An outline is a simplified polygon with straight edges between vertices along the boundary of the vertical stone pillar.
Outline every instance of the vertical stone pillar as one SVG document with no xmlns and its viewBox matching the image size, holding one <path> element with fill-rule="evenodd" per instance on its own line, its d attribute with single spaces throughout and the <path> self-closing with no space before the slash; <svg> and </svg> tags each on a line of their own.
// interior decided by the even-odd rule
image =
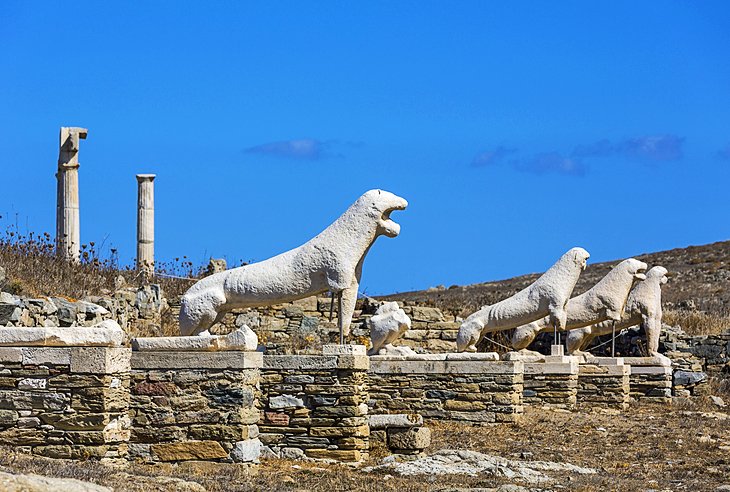
<svg viewBox="0 0 730 492">
<path fill-rule="evenodd" d="M 62 127 L 60 131 L 60 144 L 57 175 L 56 249 L 59 255 L 74 262 L 78 262 L 80 258 L 80 230 L 79 209 L 78 166 L 79 139 L 86 139 L 88 133 L 87 129 L 76 127 Z"/>
<path fill-rule="evenodd" d="M 156 176 L 153 174 L 139 174 L 136 176 L 138 183 L 137 231 L 137 268 L 146 272 L 150 277 L 154 267 L 154 180 Z"/>
</svg>

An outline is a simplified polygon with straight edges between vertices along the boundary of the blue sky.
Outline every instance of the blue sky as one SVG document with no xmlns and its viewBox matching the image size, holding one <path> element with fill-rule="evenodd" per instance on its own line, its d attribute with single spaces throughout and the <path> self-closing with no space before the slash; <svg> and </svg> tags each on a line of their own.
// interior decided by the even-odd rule
<svg viewBox="0 0 730 492">
<path fill-rule="evenodd" d="M 201 264 L 211 255 L 235 261 L 261 260 L 301 244 L 323 229 L 365 190 L 380 187 L 409 199 L 409 210 L 392 214 L 403 230 L 397 239 L 380 238 L 366 261 L 362 290 L 372 294 L 479 282 L 543 270 L 568 248 L 580 244 L 598 261 L 730 238 L 728 191 L 730 169 L 730 4 L 726 2 L 367 2 L 357 5 L 340 2 L 149 2 L 125 5 L 108 2 L 36 3 L 8 1 L 0 4 L 0 46 L 5 54 L 0 85 L 0 141 L 2 148 L 1 226 L 17 221 L 22 231 L 54 231 L 56 168 L 59 126 L 89 127 L 89 138 L 80 145 L 81 239 L 118 248 L 122 261 L 131 261 L 135 253 L 136 173 L 156 173 L 156 255 L 161 261 L 184 255 Z"/>
</svg>

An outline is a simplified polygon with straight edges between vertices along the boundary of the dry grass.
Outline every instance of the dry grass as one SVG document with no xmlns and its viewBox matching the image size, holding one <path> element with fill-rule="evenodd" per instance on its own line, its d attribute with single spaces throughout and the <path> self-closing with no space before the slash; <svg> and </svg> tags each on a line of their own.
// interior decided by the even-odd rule
<svg viewBox="0 0 730 492">
<path fill-rule="evenodd" d="M 600 469 L 597 475 L 562 475 L 550 473 L 557 482 L 552 488 L 584 491 L 637 490 L 710 491 L 730 482 L 730 461 L 726 458 L 730 447 L 730 419 L 726 413 L 701 412 L 702 408 L 689 401 L 680 408 L 647 404 L 635 405 L 626 412 L 559 412 L 529 407 L 522 424 L 479 427 L 445 423 L 428 424 L 434 434 L 431 450 L 448 448 L 473 450 L 514 459 L 545 460 L 570 463 Z M 180 465 L 131 465 L 123 470 L 104 467 L 98 463 L 43 459 L 20 455 L 7 448 L 0 450 L 0 469 L 87 480 L 112 487 L 117 491 L 184 490 L 179 484 L 169 482 L 170 478 L 197 482 L 211 492 L 264 490 L 277 491 L 309 490 L 314 491 L 387 491 L 414 492 L 443 490 L 452 487 L 491 487 L 506 483 L 506 479 L 487 476 L 442 476 L 426 475 L 414 477 L 389 476 L 381 472 L 371 474 L 343 465 L 274 460 L 263 462 L 258 476 L 249 476 L 237 465 L 206 465 L 195 467 Z"/>
<path fill-rule="evenodd" d="M 116 279 L 121 275 L 129 285 L 141 285 L 143 280 L 134 267 L 129 265 L 120 265 L 116 250 L 110 249 L 106 257 L 102 257 L 99 252 L 104 247 L 93 242 L 83 245 L 80 264 L 73 264 L 55 256 L 55 245 L 49 233 L 37 235 L 33 233 L 23 235 L 8 229 L 0 238 L 0 264 L 6 271 L 6 280 L 0 287 L 4 291 L 33 297 L 58 296 L 79 299 L 92 295 L 107 295 L 113 292 Z M 196 267 L 184 257 L 165 263 L 157 263 L 156 268 L 158 273 L 189 277 L 201 276 L 202 269 Z M 168 297 L 178 296 L 190 287 L 190 281 L 159 276 L 153 280 L 160 284 Z"/>
<path fill-rule="evenodd" d="M 727 313 L 723 314 L 708 314 L 702 311 L 690 310 L 685 310 L 665 309 L 662 316 L 663 322 L 672 326 L 679 326 L 689 335 L 715 335 L 730 331 L 730 317 Z"/>
</svg>

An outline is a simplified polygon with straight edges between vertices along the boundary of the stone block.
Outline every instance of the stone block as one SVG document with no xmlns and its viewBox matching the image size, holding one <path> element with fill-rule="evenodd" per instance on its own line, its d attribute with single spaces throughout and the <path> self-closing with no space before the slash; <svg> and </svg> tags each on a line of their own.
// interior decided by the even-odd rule
<svg viewBox="0 0 730 492">
<path fill-rule="evenodd" d="M 371 415 L 368 417 L 369 421 L 369 425 L 371 429 L 384 429 L 392 427 L 408 427 L 423 426 L 423 417 L 418 414 L 384 414 L 382 415 Z"/>
<path fill-rule="evenodd" d="M 151 444 L 151 452 L 161 461 L 212 460 L 227 458 L 228 454 L 217 441 L 188 441 L 186 442 L 155 444 Z"/>
<path fill-rule="evenodd" d="M 8 426 L 15 425 L 18 421 L 19 417 L 19 413 L 17 411 L 8 409 L 0 409 L 0 426 Z"/>
<path fill-rule="evenodd" d="M 269 370 L 313 370 L 336 369 L 338 366 L 338 356 L 318 356 L 296 355 L 267 355 L 263 357 L 263 368 Z"/>
<path fill-rule="evenodd" d="M 388 429 L 388 446 L 393 449 L 414 450 L 424 450 L 431 444 L 431 434 L 430 429 L 423 427 L 414 427 L 405 429 L 399 428 Z"/>
<path fill-rule="evenodd" d="M 337 362 L 337 368 L 340 369 L 361 370 L 365 371 L 369 370 L 370 366 L 370 358 L 365 355 L 339 355 Z"/>
<path fill-rule="evenodd" d="M 445 321 L 443 314 L 440 309 L 429 307 L 412 306 L 410 318 L 415 321 L 432 322 L 441 322 Z"/>
<path fill-rule="evenodd" d="M 484 361 L 499 361 L 499 354 L 495 352 L 478 352 L 474 353 L 464 352 L 462 353 L 450 353 L 446 354 L 446 361 L 457 360 Z"/>
<path fill-rule="evenodd" d="M 16 363 L 20 363 L 22 360 L 22 348 L 16 348 L 0 347 L 0 364 Z"/>
<path fill-rule="evenodd" d="M 672 368 L 668 366 L 639 366 L 631 365 L 631 375 L 639 375 L 656 376 L 667 375 L 667 376 L 672 374 Z"/>
<path fill-rule="evenodd" d="M 318 449 L 306 449 L 305 454 L 307 457 L 315 459 L 327 459 L 345 462 L 358 462 L 363 459 L 363 455 L 360 450 L 340 450 Z"/>
<path fill-rule="evenodd" d="M 579 366 L 576 360 L 570 363 L 551 363 L 547 362 L 527 363 L 524 364 L 524 372 L 525 376 L 532 375 L 577 375 L 579 372 Z"/>
<path fill-rule="evenodd" d="M 269 398 L 269 408 L 274 409 L 279 409 L 299 407 L 305 407 L 304 403 L 302 399 L 289 395 L 284 394 L 284 395 L 275 396 Z"/>
<path fill-rule="evenodd" d="M 258 463 L 262 450 L 262 444 L 260 440 L 256 438 L 237 442 L 234 446 L 230 454 L 231 459 L 235 462 L 240 463 Z"/>
<path fill-rule="evenodd" d="M 323 355 L 351 355 L 362 356 L 366 355 L 366 347 L 363 345 L 354 345 L 324 344 L 322 351 Z"/>
<path fill-rule="evenodd" d="M 401 361 L 379 360 L 375 357 L 371 357 L 371 372 L 379 374 L 521 374 L 524 367 L 522 361 L 476 361 L 470 360 L 460 361 L 456 360 L 450 361 Z"/>
<path fill-rule="evenodd" d="M 246 325 L 227 335 L 215 336 L 187 336 L 165 337 L 140 337 L 132 339 L 132 348 L 136 351 L 250 351 L 256 350 L 258 343 L 256 336 Z"/>
<path fill-rule="evenodd" d="M 23 365 L 43 365 L 47 364 L 58 365 L 70 365 L 71 357 L 71 348 L 58 347 L 56 348 L 31 347 L 20 349 L 22 353 L 22 361 Z"/>
<path fill-rule="evenodd" d="M 70 369 L 72 373 L 116 374 L 130 371 L 130 363 L 132 352 L 130 348 L 116 347 L 75 347 L 71 349 L 71 356 Z"/>
<path fill-rule="evenodd" d="M 27 327 L 16 328 L 12 327 L 0 328 L 0 346 L 47 346 L 70 347 L 120 347 L 124 342 L 125 334 L 118 324 L 112 322 L 100 327 Z"/>
</svg>

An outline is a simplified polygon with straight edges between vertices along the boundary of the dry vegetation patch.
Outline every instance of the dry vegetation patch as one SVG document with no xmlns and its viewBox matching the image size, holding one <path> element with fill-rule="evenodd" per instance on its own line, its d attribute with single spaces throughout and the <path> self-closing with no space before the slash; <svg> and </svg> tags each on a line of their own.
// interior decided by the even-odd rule
<svg viewBox="0 0 730 492">
<path fill-rule="evenodd" d="M 662 321 L 671 326 L 679 326 L 689 335 L 715 335 L 730 331 L 730 316 L 726 313 L 718 314 L 692 310 L 685 310 L 667 309 L 663 311 Z"/>
<path fill-rule="evenodd" d="M 588 491 L 627 490 L 711 491 L 724 484 L 730 484 L 730 418 L 727 413 L 707 411 L 691 402 L 687 402 L 679 408 L 647 404 L 635 405 L 627 412 L 561 412 L 537 408 L 527 408 L 524 423 L 481 427 L 432 422 L 433 440 L 432 451 L 440 449 L 466 449 L 513 459 L 554 461 L 599 469 L 596 475 L 550 474 L 557 482 L 546 488 Z M 131 465 L 123 470 L 104 467 L 98 463 L 43 459 L 16 454 L 9 448 L 0 450 L 0 470 L 75 478 L 110 486 L 119 491 L 166 490 L 193 490 L 196 483 L 210 491 L 297 490 L 326 491 L 434 491 L 457 487 L 494 487 L 509 481 L 488 475 L 468 476 L 463 475 L 445 476 L 428 475 L 404 477 L 365 472 L 345 465 L 279 460 L 264 461 L 257 476 L 250 476 L 238 465 L 156 466 Z"/>
</svg>

